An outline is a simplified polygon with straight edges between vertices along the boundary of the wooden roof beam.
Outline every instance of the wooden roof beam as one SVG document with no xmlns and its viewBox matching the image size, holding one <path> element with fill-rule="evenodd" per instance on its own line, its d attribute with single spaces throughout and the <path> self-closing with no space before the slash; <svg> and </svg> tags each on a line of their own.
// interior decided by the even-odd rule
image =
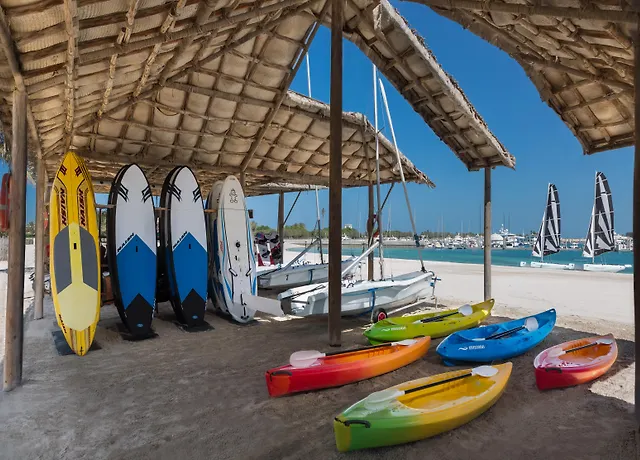
<svg viewBox="0 0 640 460">
<path fill-rule="evenodd" d="M 420 3 L 431 7 L 442 8 L 452 10 L 458 9 L 471 11 L 486 12 L 495 12 L 510 13 L 516 15 L 556 17 L 583 20 L 595 20 L 608 21 L 617 23 L 636 24 L 640 9 L 630 8 L 623 10 L 604 10 L 593 8 L 579 8 L 544 6 L 532 6 L 520 4 L 506 3 L 495 1 L 459 0 L 408 0 L 416 3 Z"/>
<path fill-rule="evenodd" d="M 239 174 L 243 171 L 238 167 L 226 166 L 219 167 L 201 163 L 185 163 L 178 161 L 171 161 L 162 159 L 142 158 L 131 155 L 106 155 L 100 154 L 83 149 L 79 149 L 76 153 L 85 158 L 112 164 L 116 162 L 127 164 L 135 162 L 141 165 L 172 167 L 183 165 L 190 166 L 197 173 L 197 171 L 232 174 Z M 304 174 L 297 172 L 286 172 L 269 170 L 263 169 L 259 170 L 248 168 L 243 172 L 248 176 L 261 177 L 286 180 L 292 183 L 301 184 L 320 185 L 327 186 L 329 182 L 329 176 Z M 363 180 L 343 179 L 343 185 L 350 186 L 361 186 L 368 185 L 367 181 Z M 407 178 L 409 181 L 417 179 L 411 176 Z M 317 168 L 324 170 L 326 168 L 317 166 Z"/>
<path fill-rule="evenodd" d="M 268 113 L 262 126 L 259 130 L 246 156 L 241 165 L 242 171 L 245 171 L 253 158 L 258 148 L 285 98 L 289 87 L 300 67 L 308 50 L 320 27 L 320 22 L 326 15 L 330 2 L 326 1 L 324 6 L 320 15 L 320 19 L 314 23 L 304 40 L 302 48 L 298 54 L 297 59 L 292 69 L 286 77 L 281 86 L 281 93 Z"/>
<path fill-rule="evenodd" d="M 16 48 L 3 10 L 0 6 L 0 40 L 7 63 L 13 77 L 16 89 L 26 92 L 26 88 L 24 80 L 21 66 L 16 53 Z M 42 151 L 41 142 L 36 123 L 28 97 L 27 99 L 27 119 L 30 135 L 34 143 L 36 150 L 36 154 L 38 158 L 42 158 Z"/>
<path fill-rule="evenodd" d="M 174 41 L 181 40 L 188 37 L 201 35 L 205 36 L 218 31 L 222 28 L 237 24 L 248 19 L 253 19 L 269 13 L 283 9 L 303 2 L 306 0 L 282 0 L 267 6 L 221 19 L 201 26 L 192 26 L 179 31 L 162 33 L 155 37 L 148 39 L 142 40 L 119 47 L 106 49 L 85 53 L 80 55 L 79 60 L 80 65 L 102 60 L 111 56 L 115 50 L 119 54 L 128 53 Z"/>
</svg>

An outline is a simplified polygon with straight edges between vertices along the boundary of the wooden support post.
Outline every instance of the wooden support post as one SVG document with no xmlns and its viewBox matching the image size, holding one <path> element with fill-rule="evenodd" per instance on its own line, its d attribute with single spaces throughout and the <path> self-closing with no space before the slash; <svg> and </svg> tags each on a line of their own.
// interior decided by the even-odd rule
<svg viewBox="0 0 640 460">
<path fill-rule="evenodd" d="M 240 176 L 239 180 L 244 193 L 246 194 L 247 193 L 246 186 L 246 177 L 245 172 L 240 172 Z"/>
<path fill-rule="evenodd" d="M 368 245 L 371 245 L 373 241 L 374 215 L 374 192 L 373 183 L 370 182 L 368 186 L 368 205 L 369 203 L 367 226 L 367 235 Z M 373 280 L 374 272 L 374 250 L 368 255 L 368 280 Z"/>
<path fill-rule="evenodd" d="M 277 230 L 280 241 L 281 247 L 281 257 L 278 263 L 283 263 L 284 251 L 284 231 L 285 209 L 285 197 L 284 192 L 279 192 L 278 211 L 278 225 Z"/>
<path fill-rule="evenodd" d="M 36 166 L 36 212 L 35 245 L 35 268 L 34 319 L 43 319 L 44 280 L 44 258 L 45 236 L 44 221 L 47 174 L 43 158 L 38 158 Z"/>
<path fill-rule="evenodd" d="M 328 322 L 329 342 L 330 346 L 341 346 L 341 260 L 342 200 L 342 105 L 343 101 L 342 80 L 343 61 L 342 44 L 343 14 L 344 0 L 332 0 L 331 7 L 331 59 L 330 92 L 330 174 L 329 197 L 329 261 L 328 274 L 329 288 L 328 305 L 329 317 Z"/>
<path fill-rule="evenodd" d="M 635 97 L 635 138 L 633 196 L 633 236 L 634 284 L 635 352 L 636 357 L 640 357 L 640 276 L 637 272 L 640 268 L 640 16 L 638 16 L 638 22 L 636 30 L 634 53 L 635 57 L 634 77 Z M 636 363 L 635 372 L 635 393 L 636 401 L 640 401 L 640 371 L 640 367 Z M 636 403 L 635 409 L 636 421 L 640 426 L 640 409 Z"/>
<path fill-rule="evenodd" d="M 484 297 L 486 301 L 492 297 L 491 289 L 491 225 L 491 167 L 485 167 L 484 198 Z"/>
<path fill-rule="evenodd" d="M 14 90 L 13 96 L 11 170 L 12 171 L 10 193 L 11 212 L 9 218 L 9 234 L 8 271 L 5 336 L 4 371 L 3 391 L 10 391 L 21 384 L 22 374 L 23 342 L 23 312 L 24 290 L 26 197 L 27 139 L 27 96 L 26 91 Z"/>
</svg>

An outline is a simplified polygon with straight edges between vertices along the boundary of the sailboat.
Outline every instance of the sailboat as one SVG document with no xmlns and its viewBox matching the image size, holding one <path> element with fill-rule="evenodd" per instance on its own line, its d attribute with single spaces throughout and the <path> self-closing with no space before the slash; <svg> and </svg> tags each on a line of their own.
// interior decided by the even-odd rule
<svg viewBox="0 0 640 460">
<path fill-rule="evenodd" d="M 614 215 L 614 211 L 611 192 L 606 176 L 601 172 L 596 172 L 595 181 L 595 191 L 594 202 L 588 231 L 583 251 L 583 257 L 591 258 L 592 264 L 585 263 L 583 267 L 584 271 L 609 272 L 618 272 L 631 267 L 631 265 L 623 265 L 595 264 L 595 257 L 615 250 Z"/>
<path fill-rule="evenodd" d="M 386 318 L 392 309 L 398 311 L 429 297 L 433 298 L 437 279 L 435 272 L 425 270 L 414 219 L 410 204 L 399 152 L 389 110 L 385 91 L 380 79 L 380 89 L 385 106 L 396 153 L 397 160 L 415 240 L 421 265 L 421 270 L 398 276 L 384 277 L 383 242 L 381 215 L 379 155 L 377 101 L 377 80 L 376 69 L 374 64 L 374 104 L 376 143 L 376 167 L 378 210 L 377 214 L 378 224 L 378 239 L 365 251 L 350 263 L 341 273 L 343 285 L 341 292 L 341 313 L 345 316 L 370 314 L 373 322 Z M 293 288 L 278 295 L 284 312 L 297 316 L 326 315 L 329 309 L 328 283 L 321 283 L 300 288 Z M 379 248 L 381 280 L 354 281 L 345 279 L 361 261 L 376 248 Z"/>
<path fill-rule="evenodd" d="M 328 263 L 325 263 L 322 249 L 321 228 L 318 193 L 318 189 L 316 187 L 316 200 L 317 220 L 316 227 L 318 230 L 318 236 L 293 259 L 289 263 L 284 266 L 280 265 L 270 270 L 266 270 L 258 275 L 258 284 L 261 289 L 287 289 L 317 283 L 326 282 L 328 279 Z M 321 261 L 320 263 L 306 263 L 302 264 L 298 263 L 307 252 L 317 244 L 319 246 Z M 353 257 L 342 262 L 342 270 L 348 267 L 354 258 Z"/>
<path fill-rule="evenodd" d="M 550 269 L 571 270 L 575 269 L 575 264 L 571 263 L 567 264 L 561 264 L 544 262 L 544 257 L 560 252 L 561 246 L 561 228 L 560 205 L 559 195 L 555 184 L 548 183 L 548 189 L 546 206 L 544 211 L 540 228 L 536 239 L 532 253 L 533 257 L 540 257 L 540 262 L 532 261 L 530 265 L 533 268 L 543 268 Z M 522 262 L 520 266 L 526 266 L 526 262 Z"/>
</svg>

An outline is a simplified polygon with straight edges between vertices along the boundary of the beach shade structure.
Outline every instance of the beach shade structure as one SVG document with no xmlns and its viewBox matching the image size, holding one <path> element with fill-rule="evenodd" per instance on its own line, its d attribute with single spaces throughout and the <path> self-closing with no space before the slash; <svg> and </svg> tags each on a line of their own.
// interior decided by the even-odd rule
<svg viewBox="0 0 640 460">
<path fill-rule="evenodd" d="M 371 378 L 394 370 L 409 364 L 425 355 L 431 342 L 429 336 L 417 339 L 404 340 L 397 342 L 348 350 L 325 353 L 312 350 L 301 351 L 293 353 L 290 357 L 290 363 L 267 371 L 265 375 L 269 396 L 275 396 L 339 386 Z"/>
<path fill-rule="evenodd" d="M 455 81 L 441 67 L 424 42 L 387 0 L 356 2 L 285 0 L 263 4 L 242 3 L 231 8 L 224 2 L 182 2 L 130 3 L 105 0 L 100 8 L 68 1 L 57 5 L 41 1 L 4 9 L 0 30 L 4 73 L 0 78 L 7 103 L 12 90 L 14 102 L 0 112 L 0 120 L 12 143 L 11 209 L 24 209 L 27 174 L 27 150 L 36 164 L 36 316 L 42 315 L 42 281 L 44 277 L 43 232 L 44 199 L 47 183 L 55 176 L 61 156 L 72 150 L 83 158 L 97 194 L 107 192 L 119 168 L 136 161 L 147 177 L 153 195 L 157 195 L 170 170 L 179 165 L 191 168 L 206 193 L 215 182 L 229 175 L 237 175 L 246 195 L 292 190 L 291 185 L 329 186 L 330 252 L 339 253 L 341 230 L 341 191 L 343 187 L 373 187 L 375 163 L 381 185 L 404 180 L 434 187 L 427 176 L 396 149 L 362 114 L 342 111 L 342 46 L 344 22 L 349 21 L 349 34 L 344 35 L 367 55 L 437 135 L 470 170 L 515 165 L 515 159 L 496 138 Z M 323 24 L 333 27 L 334 62 L 331 68 L 331 106 L 288 90 L 314 38 Z M 9 272 L 5 369 L 7 388 L 14 388 L 21 381 L 22 329 L 23 270 Z M 339 306 L 341 284 L 333 281 L 330 296 L 330 343 L 340 343 Z M 52 27 L 56 30 L 50 41 L 36 46 L 36 51 L 26 44 Z M 15 241 L 24 241 L 24 227 L 18 226 L 10 236 Z M 13 259 L 21 268 L 20 245 Z M 339 258 L 331 257 L 329 263 L 339 264 Z"/>
<path fill-rule="evenodd" d="M 494 298 L 490 300 L 472 305 L 464 305 L 458 308 L 431 313 L 424 313 L 388 318 L 372 325 L 363 332 L 371 344 L 375 344 L 424 336 L 428 336 L 432 338 L 443 337 L 459 330 L 471 328 L 476 326 L 489 315 L 495 303 Z"/>
<path fill-rule="evenodd" d="M 533 316 L 456 332 L 450 335 L 439 344 L 436 350 L 446 365 L 455 365 L 468 362 L 491 362 L 509 359 L 522 354 L 535 347 L 545 339 L 554 327 L 556 320 L 556 312 L 554 308 Z"/>
<path fill-rule="evenodd" d="M 480 366 L 472 369 L 458 370 L 407 382 L 373 393 L 349 407 L 336 417 L 333 423 L 337 449 L 342 452 L 367 448 L 396 445 L 425 439 L 456 428 L 469 422 L 483 413 L 496 403 L 502 394 L 510 378 L 513 363 L 508 362 L 492 366 Z"/>
<path fill-rule="evenodd" d="M 592 381 L 606 373 L 616 361 L 618 353 L 617 344 L 612 334 L 607 335 L 585 338 L 567 342 L 548 348 L 537 355 L 534 361 L 535 376 L 537 386 L 541 390 L 573 386 Z"/>
</svg>

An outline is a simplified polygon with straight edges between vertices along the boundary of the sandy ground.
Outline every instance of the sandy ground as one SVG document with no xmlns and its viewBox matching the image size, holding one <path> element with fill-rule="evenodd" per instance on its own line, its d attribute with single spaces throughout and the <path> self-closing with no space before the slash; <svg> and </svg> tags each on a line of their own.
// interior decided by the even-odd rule
<svg viewBox="0 0 640 460">
<path fill-rule="evenodd" d="M 423 359 L 389 374 L 348 386 L 281 398 L 268 398 L 263 371 L 286 362 L 290 353 L 302 349 L 328 350 L 326 318 L 277 320 L 267 317 L 243 327 L 208 312 L 206 319 L 215 330 L 187 334 L 172 323 L 173 313 L 168 304 L 160 304 L 160 317 L 153 322 L 159 337 L 141 342 L 127 342 L 114 330 L 119 320 L 113 305 L 104 306 L 95 341 L 102 347 L 82 357 L 57 355 L 50 334 L 56 329 L 51 301 L 46 299 L 44 320 L 26 322 L 24 385 L 12 392 L 0 394 L 0 459 L 9 459 L 281 459 L 491 459 L 630 459 L 636 456 L 637 445 L 633 412 L 633 325 L 588 317 L 561 316 L 555 329 L 542 344 L 526 354 L 513 359 L 514 371 L 503 397 L 487 412 L 465 426 L 431 439 L 396 447 L 342 454 L 336 452 L 331 421 L 343 409 L 372 392 L 411 379 L 446 371 L 434 352 L 438 339 Z M 548 346 L 582 336 L 614 332 L 620 349 L 619 359 L 608 375 L 589 385 L 541 393 L 535 387 L 532 365 L 533 356 Z M 515 301 L 518 275 L 501 289 L 501 270 L 495 270 L 495 295 L 512 295 L 495 309 L 491 322 L 522 315 L 525 308 L 538 309 L 538 304 Z M 446 288 L 455 283 L 460 290 L 451 289 L 455 299 L 476 300 L 474 275 L 443 273 L 441 300 L 448 305 Z M 343 319 L 343 348 L 366 344 L 361 334 L 365 319 Z M 578 296 L 583 283 L 564 281 L 564 289 Z M 556 296 L 543 284 L 538 302 Z M 469 276 L 469 287 L 457 278 Z"/>
</svg>

